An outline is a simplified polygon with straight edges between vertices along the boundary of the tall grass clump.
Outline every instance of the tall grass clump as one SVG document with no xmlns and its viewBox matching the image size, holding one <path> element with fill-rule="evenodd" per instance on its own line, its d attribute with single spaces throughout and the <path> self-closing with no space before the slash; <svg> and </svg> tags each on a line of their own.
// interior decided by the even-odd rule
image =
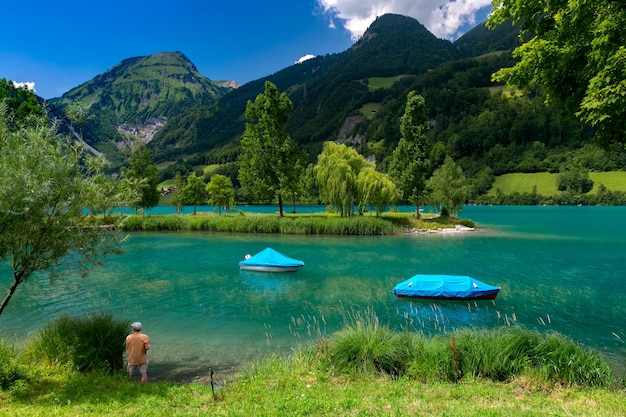
<svg viewBox="0 0 626 417">
<path fill-rule="evenodd" d="M 363 314 L 356 312 L 349 314 L 344 327 L 329 337 L 327 347 L 327 352 L 331 367 L 339 372 L 352 373 L 359 376 L 377 374 L 383 374 L 395 377 L 402 376 L 406 373 L 407 365 L 415 354 L 421 350 L 423 342 L 417 335 L 406 332 L 396 332 L 387 326 L 380 323 L 378 317 L 370 310 Z"/>
<path fill-rule="evenodd" d="M 435 336 L 428 339 L 422 337 L 421 349 L 413 354 L 412 360 L 408 365 L 407 376 L 412 379 L 418 380 L 422 382 L 457 382 L 459 378 L 458 370 L 450 343 L 446 338 L 439 336 Z"/>
<path fill-rule="evenodd" d="M 468 329 L 456 331 L 448 335 L 440 335 L 428 338 L 421 333 L 416 333 L 408 330 L 396 331 L 380 323 L 374 312 L 368 310 L 364 313 L 352 312 L 346 315 L 344 326 L 317 345 L 316 352 L 318 362 L 333 371 L 359 376 L 377 374 L 411 378 L 425 382 L 456 382 L 466 379 L 485 379 L 500 382 L 506 382 L 523 375 L 537 377 L 547 382 L 574 386 L 607 387 L 617 383 L 608 364 L 598 353 L 584 348 L 560 334 L 545 334 L 520 327 L 507 327 L 492 329 Z"/>
<path fill-rule="evenodd" d="M 15 352 L 7 345 L 4 342 L 0 342 L 0 389 L 7 389 L 20 380 L 29 380 L 31 377 L 27 366 L 19 360 Z"/>
<path fill-rule="evenodd" d="M 129 332 L 128 321 L 115 319 L 108 313 L 98 313 L 91 315 L 85 315 L 81 317 L 71 317 L 64 315 L 44 326 L 35 336 L 27 348 L 28 354 L 31 360 L 36 361 L 41 360 L 53 365 L 61 364 L 68 365 L 79 371 L 85 371 L 106 370 L 112 372 L 121 370 L 123 365 L 123 355 L 125 348 L 125 337 Z"/>
<path fill-rule="evenodd" d="M 521 328 L 499 328 L 488 330 L 465 330 L 457 332 L 452 338 L 450 346 L 453 354 L 458 354 L 457 372 L 460 377 L 482 378 L 497 381 L 504 381 L 509 380 L 523 373 L 529 364 L 533 353 L 533 349 L 541 340 L 540 334 Z"/>
<path fill-rule="evenodd" d="M 558 333 L 554 333 L 543 337 L 534 348 L 532 362 L 543 379 L 557 381 L 577 386 L 586 386 L 603 387 L 611 385 L 614 381 L 614 377 L 609 366 L 597 352 L 587 349 Z"/>
</svg>

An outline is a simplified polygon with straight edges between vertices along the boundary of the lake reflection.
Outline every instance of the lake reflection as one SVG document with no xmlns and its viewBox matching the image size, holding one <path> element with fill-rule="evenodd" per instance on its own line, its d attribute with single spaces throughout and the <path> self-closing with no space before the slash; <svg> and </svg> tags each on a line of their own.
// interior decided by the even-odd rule
<svg viewBox="0 0 626 417">
<path fill-rule="evenodd" d="M 624 277 L 626 245 L 624 234 L 626 207 L 466 207 L 461 215 L 479 223 L 480 231 L 456 234 L 405 235 L 385 237 L 290 236 L 211 233 L 133 233 L 124 245 L 125 253 L 108 260 L 106 266 L 93 271 L 86 279 L 66 277 L 53 283 L 38 278 L 21 287 L 0 318 L 3 338 L 18 344 L 50 320 L 62 314 L 79 315 L 86 312 L 107 311 L 123 319 L 142 321 L 152 341 L 151 375 L 160 378 L 192 378 L 205 376 L 211 366 L 219 379 L 270 353 L 289 353 L 293 347 L 314 341 L 319 335 L 327 335 L 340 328 L 347 314 L 373 310 L 382 322 L 398 328 L 406 328 L 432 335 L 460 328 L 520 325 L 544 331 L 558 331 L 604 353 L 617 368 L 623 366 L 626 351 L 623 319 L 626 315 L 626 281 Z M 394 285 L 418 273 L 470 275 L 503 288 L 495 301 L 454 302 L 395 299 L 390 292 Z M 269 246 L 307 264 L 300 272 L 271 274 L 239 271 L 238 264 L 245 254 L 257 252 Z M 3 268 L 0 284 L 8 289 L 10 275 Z"/>
</svg>

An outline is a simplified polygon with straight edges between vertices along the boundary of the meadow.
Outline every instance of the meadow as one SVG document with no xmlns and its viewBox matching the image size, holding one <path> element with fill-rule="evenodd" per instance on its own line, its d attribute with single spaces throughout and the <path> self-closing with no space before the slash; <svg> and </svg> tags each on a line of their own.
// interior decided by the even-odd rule
<svg viewBox="0 0 626 417">
<path fill-rule="evenodd" d="M 557 186 L 558 173 L 545 173 L 514 173 L 497 176 L 493 185 L 487 195 L 494 196 L 498 190 L 505 194 L 510 194 L 514 192 L 523 193 L 532 193 L 534 187 L 537 187 L 537 193 L 544 196 L 553 196 L 559 193 Z M 595 182 L 590 194 L 597 193 L 599 185 L 602 184 L 611 191 L 626 191 L 626 172 L 622 171 L 613 171 L 609 172 L 589 172 L 589 178 Z"/>
</svg>

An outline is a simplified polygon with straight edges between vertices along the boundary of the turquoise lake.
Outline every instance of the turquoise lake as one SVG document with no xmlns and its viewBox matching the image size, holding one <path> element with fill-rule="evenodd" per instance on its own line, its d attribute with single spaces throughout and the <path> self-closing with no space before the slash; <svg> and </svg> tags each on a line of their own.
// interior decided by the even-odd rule
<svg viewBox="0 0 626 417">
<path fill-rule="evenodd" d="M 152 342 L 149 372 L 153 380 L 162 378 L 189 380 L 206 377 L 211 367 L 219 380 L 229 377 L 250 363 L 272 353 L 288 353 L 296 346 L 314 342 L 318 335 L 328 335 L 340 328 L 347 314 L 374 312 L 382 323 L 431 335 L 467 327 L 488 328 L 515 324 L 546 332 L 556 331 L 602 353 L 619 372 L 623 372 L 626 359 L 626 207 L 497 207 L 465 206 L 460 216 L 476 221 L 480 230 L 464 233 L 418 234 L 378 237 L 263 235 L 208 233 L 131 233 L 120 256 L 108 258 L 105 265 L 92 271 L 88 278 L 65 277 L 52 283 L 40 276 L 21 286 L 0 318 L 2 339 L 18 346 L 46 323 L 64 313 L 75 315 L 104 310 L 129 321 L 141 321 Z M 495 301 L 438 301 L 395 299 L 390 292 L 395 284 L 419 273 L 469 275 L 502 289 Z M 269 246 L 307 264 L 296 273 L 264 273 L 239 271 L 238 261 Z M 0 290 L 8 290 L 11 280 L 10 270 L 0 267 Z"/>
</svg>

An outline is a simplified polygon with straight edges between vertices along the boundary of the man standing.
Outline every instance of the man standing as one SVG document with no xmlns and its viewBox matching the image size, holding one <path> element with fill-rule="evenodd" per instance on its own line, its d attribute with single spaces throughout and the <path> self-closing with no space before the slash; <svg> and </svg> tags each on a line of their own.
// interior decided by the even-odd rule
<svg viewBox="0 0 626 417">
<path fill-rule="evenodd" d="M 149 338 L 148 335 L 141 333 L 142 325 L 140 322 L 135 322 L 131 324 L 131 326 L 134 332 L 126 337 L 126 348 L 128 352 L 128 364 L 127 371 L 130 379 L 132 382 L 137 369 L 139 369 L 142 384 L 143 383 L 147 382 L 147 373 L 148 363 L 147 352 L 150 348 Z"/>
</svg>

